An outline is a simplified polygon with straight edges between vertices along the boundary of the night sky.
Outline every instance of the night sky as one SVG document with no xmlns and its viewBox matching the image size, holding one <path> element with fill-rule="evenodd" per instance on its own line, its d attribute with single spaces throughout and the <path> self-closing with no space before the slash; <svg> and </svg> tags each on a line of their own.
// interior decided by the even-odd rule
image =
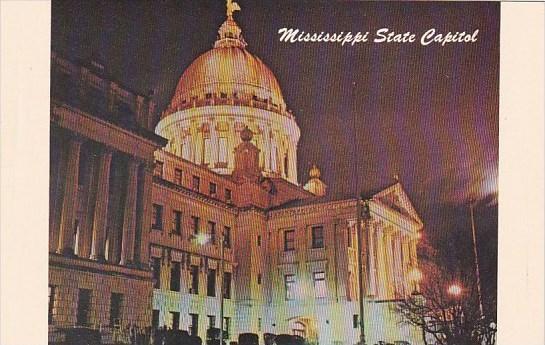
<svg viewBox="0 0 545 345">
<path fill-rule="evenodd" d="M 315 162 L 322 170 L 322 178 L 331 192 L 342 197 L 356 190 L 369 191 L 392 184 L 396 173 L 425 223 L 425 239 L 439 250 L 442 262 L 451 267 L 472 267 L 471 240 L 468 200 L 477 199 L 476 218 L 480 255 L 485 285 L 495 290 L 497 253 L 497 198 L 499 75 L 499 3 L 350 2 L 262 1 L 239 0 L 242 11 L 235 13 L 235 18 L 242 30 L 250 52 L 261 58 L 271 69 L 278 79 L 288 106 L 294 113 L 302 134 L 298 150 L 299 182 L 306 182 L 310 165 Z M 181 74 L 197 56 L 212 48 L 219 27 L 225 19 L 225 2 L 221 0 L 175 1 L 52 1 L 52 47 L 67 57 L 102 60 L 111 75 L 123 84 L 144 93 L 153 88 L 160 111 L 169 103 Z M 397 32 L 411 31 L 419 36 L 432 27 L 440 32 L 480 30 L 477 43 L 422 46 L 418 44 L 385 44 L 361 43 L 351 47 L 328 43 L 279 43 L 278 29 L 295 27 L 307 32 L 374 31 L 385 27 Z M 359 179 L 354 179 L 354 164 L 358 164 Z M 354 145 L 355 134 L 359 144 Z"/>
</svg>

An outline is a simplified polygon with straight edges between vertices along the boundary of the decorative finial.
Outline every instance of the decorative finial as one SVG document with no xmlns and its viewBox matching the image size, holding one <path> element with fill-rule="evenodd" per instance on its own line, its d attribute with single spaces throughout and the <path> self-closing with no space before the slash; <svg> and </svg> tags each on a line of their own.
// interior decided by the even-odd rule
<svg viewBox="0 0 545 345">
<path fill-rule="evenodd" d="M 242 141 L 246 142 L 250 142 L 251 141 L 253 137 L 253 132 L 247 127 L 249 126 L 245 126 L 245 128 L 240 132 L 240 136 L 242 140 Z"/>
<path fill-rule="evenodd" d="M 321 172 L 318 167 L 317 167 L 314 163 L 309 171 L 309 174 L 310 178 L 319 178 L 321 174 Z"/>
<path fill-rule="evenodd" d="M 400 179 L 398 174 L 394 174 L 393 177 L 396 182 L 399 182 Z"/>
<path fill-rule="evenodd" d="M 241 9 L 238 3 L 234 2 L 231 0 L 226 0 L 227 16 L 228 18 L 232 18 L 233 13 L 236 11 L 240 11 Z"/>
</svg>

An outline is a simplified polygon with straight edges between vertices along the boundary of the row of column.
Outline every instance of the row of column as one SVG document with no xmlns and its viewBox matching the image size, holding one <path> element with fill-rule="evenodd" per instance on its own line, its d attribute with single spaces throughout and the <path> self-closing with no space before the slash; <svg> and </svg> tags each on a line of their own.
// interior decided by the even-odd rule
<svg viewBox="0 0 545 345">
<path fill-rule="evenodd" d="M 131 157 L 128 161 L 127 168 L 126 194 L 124 204 L 122 226 L 121 254 L 119 264 L 128 265 L 137 262 L 148 263 L 148 252 L 147 231 L 151 225 L 151 199 L 153 166 L 137 161 Z M 83 225 L 82 233 L 78 235 L 86 249 L 77 254 L 87 258 L 89 250 L 89 240 L 91 245 L 89 258 L 99 261 L 104 261 L 106 256 L 106 239 L 108 228 L 108 217 L 110 189 L 114 186 L 110 186 L 110 175 L 113 152 L 110 148 L 102 147 L 99 154 L 98 168 L 96 172 L 96 182 L 93 175 L 92 162 L 88 172 L 93 178 L 87 181 L 88 187 L 87 192 L 96 194 L 93 207 L 86 207 L 86 217 L 92 217 L 92 222 L 87 226 Z M 76 210 L 78 203 L 78 179 L 80 175 L 80 165 L 81 150 L 84 139 L 77 137 L 70 137 L 66 157 L 57 165 L 57 169 L 65 168 L 64 175 L 64 181 L 56 184 L 63 183 L 64 188 L 57 241 L 56 252 L 65 255 L 74 255 L 75 242 L 74 235 L 79 224 L 76 223 Z M 141 206 L 141 213 L 137 215 L 137 206 L 139 191 L 142 197 Z M 140 185 L 138 182 L 139 167 L 143 168 L 143 177 Z M 56 225 L 54 218 L 50 224 L 54 233 Z M 56 197 L 59 203 L 60 192 Z M 94 202 L 89 196 L 88 201 Z M 90 237 L 86 234 L 90 230 Z M 55 240 L 56 235 L 51 238 Z"/>
<path fill-rule="evenodd" d="M 381 299 L 390 299 L 404 296 L 413 292 L 415 288 L 413 283 L 409 282 L 409 271 L 417 266 L 416 259 L 416 240 L 407 234 L 403 234 L 400 230 L 382 228 L 374 224 L 370 224 L 367 231 L 368 275 L 368 284 L 369 294 Z"/>
</svg>

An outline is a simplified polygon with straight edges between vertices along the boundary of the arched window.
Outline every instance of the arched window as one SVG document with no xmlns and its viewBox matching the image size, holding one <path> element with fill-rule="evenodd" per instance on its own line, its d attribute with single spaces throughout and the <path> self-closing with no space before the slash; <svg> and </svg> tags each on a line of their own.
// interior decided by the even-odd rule
<svg viewBox="0 0 545 345">
<path fill-rule="evenodd" d="M 306 331 L 305 326 L 301 321 L 300 323 L 299 321 L 294 323 L 292 330 L 293 335 L 300 336 L 304 338 L 306 338 Z"/>
<path fill-rule="evenodd" d="M 289 163 L 288 152 L 286 152 L 284 156 L 284 173 L 286 177 L 289 177 Z"/>
</svg>

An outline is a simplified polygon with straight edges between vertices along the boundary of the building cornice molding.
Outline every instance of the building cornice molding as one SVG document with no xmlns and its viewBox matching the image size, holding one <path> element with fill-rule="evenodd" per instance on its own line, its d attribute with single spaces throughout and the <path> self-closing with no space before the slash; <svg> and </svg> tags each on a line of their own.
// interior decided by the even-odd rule
<svg viewBox="0 0 545 345">
<path fill-rule="evenodd" d="M 160 187 L 164 187 L 187 196 L 190 200 L 202 202 L 212 206 L 220 207 L 230 212 L 235 215 L 239 214 L 239 209 L 234 205 L 229 204 L 217 199 L 211 198 L 204 194 L 194 191 L 183 186 L 178 185 L 162 178 L 158 176 L 153 176 L 153 183 Z"/>
</svg>

